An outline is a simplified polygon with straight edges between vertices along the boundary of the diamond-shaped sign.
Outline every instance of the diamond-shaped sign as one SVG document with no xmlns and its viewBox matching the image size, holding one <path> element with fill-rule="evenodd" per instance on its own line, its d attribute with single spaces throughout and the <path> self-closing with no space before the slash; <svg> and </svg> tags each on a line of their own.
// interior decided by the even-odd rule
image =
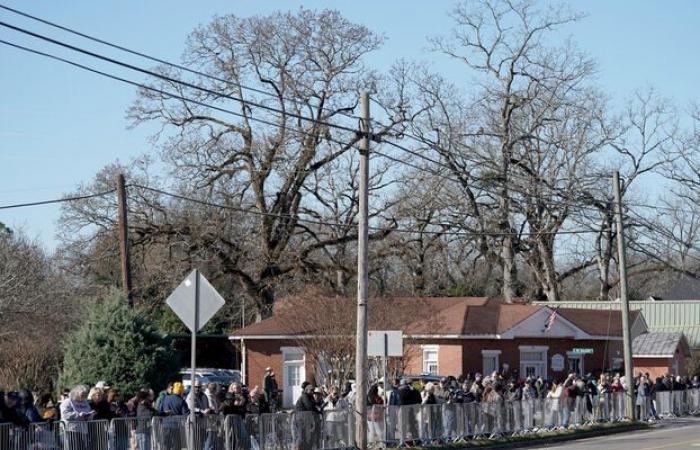
<svg viewBox="0 0 700 450">
<path fill-rule="evenodd" d="M 201 273 L 197 270 L 193 270 L 180 284 L 171 294 L 165 302 L 187 327 L 193 332 L 201 330 L 214 315 L 225 303 L 223 298 Z M 198 303 L 198 315 L 197 326 L 195 329 L 195 304 Z M 196 298 L 195 287 L 198 283 L 199 293 L 198 298 Z"/>
</svg>

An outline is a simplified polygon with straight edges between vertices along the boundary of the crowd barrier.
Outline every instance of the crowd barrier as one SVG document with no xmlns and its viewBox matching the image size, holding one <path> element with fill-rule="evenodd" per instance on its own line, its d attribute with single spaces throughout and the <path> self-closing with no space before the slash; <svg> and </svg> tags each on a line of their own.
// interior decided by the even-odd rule
<svg viewBox="0 0 700 450">
<path fill-rule="evenodd" d="M 184 416 L 141 418 L 124 418 L 102 421 L 36 423 L 23 428 L 0 423 L 0 450 L 309 450 L 346 449 L 354 447 L 355 417 L 351 410 L 331 409 L 321 415 L 309 412 L 278 413 L 242 416 L 230 415 L 225 417 L 214 415 L 197 416 L 193 424 Z M 368 406 L 367 427 L 369 445 L 376 446 L 408 446 L 491 438 L 525 434 L 543 430 L 578 427 L 594 423 L 621 421 L 627 416 L 625 393 L 508 401 L 501 400 L 472 403 L 449 403 L 438 405 Z M 682 415 L 700 413 L 700 388 L 683 391 L 657 392 L 653 397 L 637 396 L 634 402 L 638 419 L 670 418 Z"/>
</svg>

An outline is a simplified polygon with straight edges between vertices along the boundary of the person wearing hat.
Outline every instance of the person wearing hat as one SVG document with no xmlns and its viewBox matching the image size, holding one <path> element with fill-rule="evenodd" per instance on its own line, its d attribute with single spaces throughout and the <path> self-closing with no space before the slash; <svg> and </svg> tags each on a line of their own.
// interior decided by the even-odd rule
<svg viewBox="0 0 700 450">
<path fill-rule="evenodd" d="M 188 415 L 189 413 L 189 409 L 185 401 L 182 396 L 184 392 L 184 385 L 180 382 L 173 383 L 173 388 L 171 393 L 165 395 L 159 407 L 158 411 L 163 415 L 171 416 Z"/>
<path fill-rule="evenodd" d="M 276 412 L 278 405 L 278 384 L 275 377 L 275 374 L 271 367 L 267 367 L 265 370 L 265 375 L 263 379 L 263 389 L 267 403 L 271 411 L 272 412 Z"/>
<path fill-rule="evenodd" d="M 110 388 L 111 386 L 105 381 L 99 381 L 95 384 L 95 388 L 102 390 L 104 392 Z"/>
</svg>

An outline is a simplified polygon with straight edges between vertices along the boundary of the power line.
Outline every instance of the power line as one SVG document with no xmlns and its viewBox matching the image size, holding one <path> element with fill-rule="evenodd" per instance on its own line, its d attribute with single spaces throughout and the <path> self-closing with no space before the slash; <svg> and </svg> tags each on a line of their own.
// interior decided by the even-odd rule
<svg viewBox="0 0 700 450">
<path fill-rule="evenodd" d="M 300 114 L 285 111 L 256 102 L 218 92 L 211 89 L 171 77 L 96 53 L 19 27 L 0 21 L 0 25 L 13 30 L 77 52 L 135 71 L 176 84 L 205 92 L 220 98 L 225 98 L 239 102 L 245 105 L 257 107 L 283 116 L 287 116 L 301 120 L 357 134 L 358 130 L 341 125 L 331 123 L 304 116 Z M 243 118 L 249 119 L 248 116 L 242 115 Z"/>
<path fill-rule="evenodd" d="M 231 84 L 238 87 L 239 89 L 243 89 L 291 102 L 304 106 L 309 106 L 308 104 L 296 99 L 292 99 L 261 89 L 249 86 L 230 80 L 225 79 L 175 63 L 138 51 L 96 37 L 56 23 L 30 14 L 4 5 L 0 3 L 0 8 L 13 13 L 61 30 L 130 54 L 141 57 L 154 62 L 165 65 L 203 77 L 224 83 Z M 355 119 L 359 119 L 359 116 L 354 115 L 341 111 L 340 114 Z M 311 105 L 315 107 L 320 107 L 317 105 Z"/>
<path fill-rule="evenodd" d="M 137 87 L 156 92 L 169 97 L 198 105 L 206 108 L 244 118 L 271 126 L 280 128 L 283 126 L 267 120 L 254 117 L 248 117 L 240 113 L 216 106 L 212 105 L 177 94 L 134 81 L 115 75 L 51 54 L 0 39 L 0 43 L 20 50 L 49 58 L 78 68 L 83 70 Z M 354 147 L 357 143 L 345 142 L 326 136 L 322 138 L 327 141 L 337 143 L 341 145 Z M 305 136 L 316 136 L 314 134 L 293 128 L 288 128 L 288 131 Z M 355 131 L 357 140 L 358 136 L 357 131 Z"/>
<path fill-rule="evenodd" d="M 76 201 L 81 200 L 104 196 L 115 192 L 115 189 L 111 189 L 109 190 L 100 192 L 93 194 L 80 196 L 66 197 L 55 199 L 45 200 L 27 203 L 4 205 L 0 205 L 0 210 L 27 207 L 36 206 L 59 203 Z"/>
<path fill-rule="evenodd" d="M 325 226 L 344 227 L 357 224 L 351 223 L 336 222 L 302 218 L 291 214 L 263 212 L 229 205 L 225 205 L 170 192 L 162 189 L 136 184 L 130 184 L 130 186 L 146 190 L 182 200 L 200 204 L 205 206 L 236 211 L 241 213 L 254 215 L 264 217 L 273 217 L 285 219 L 293 219 L 299 222 L 308 223 Z M 593 230 L 565 230 L 554 232 L 524 232 L 520 233 L 498 232 L 443 231 L 429 230 L 413 230 L 405 228 L 393 227 L 389 228 L 385 227 L 369 226 L 370 230 L 383 232 L 414 233 L 445 235 L 480 236 L 489 236 L 493 237 L 504 236 L 528 236 L 558 234 L 587 234 L 597 232 Z M 425 225 L 440 226 L 452 226 L 448 224 L 435 224 L 429 223 Z"/>
</svg>

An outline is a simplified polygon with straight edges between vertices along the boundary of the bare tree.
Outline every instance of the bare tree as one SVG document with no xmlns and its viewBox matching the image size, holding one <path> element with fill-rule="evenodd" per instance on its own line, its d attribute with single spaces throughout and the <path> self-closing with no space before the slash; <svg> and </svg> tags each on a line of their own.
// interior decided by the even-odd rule
<svg viewBox="0 0 700 450">
<path fill-rule="evenodd" d="M 318 270 L 318 255 L 326 250 L 342 252 L 342 246 L 355 240 L 353 201 L 337 203 L 338 195 L 353 195 L 352 183 L 339 193 L 341 174 L 352 173 L 356 159 L 348 158 L 361 138 L 355 118 L 346 116 L 356 109 L 360 89 L 375 90 L 378 101 L 391 100 L 393 114 L 386 126 L 373 130 L 377 139 L 407 119 L 400 71 L 382 78 L 364 66 L 363 57 L 380 46 L 381 39 L 365 27 L 348 21 L 335 11 L 301 11 L 243 18 L 230 15 L 215 18 L 210 24 L 197 28 L 188 38 L 184 62 L 209 76 L 194 75 L 187 86 L 172 80 L 186 78 L 183 72 L 166 67 L 156 69 L 165 77 L 150 80 L 151 89 L 143 89 L 128 114 L 135 125 L 153 121 L 163 126 L 156 136 L 170 179 L 161 185 L 204 204 L 226 205 L 239 211 L 235 214 L 197 207 L 200 212 L 192 217 L 179 201 L 178 214 L 172 214 L 161 198 L 150 198 L 136 214 L 144 216 L 145 221 L 136 220 L 137 237 L 185 241 L 186 254 L 200 253 L 200 258 L 211 260 L 223 277 L 234 278 L 248 298 L 257 319 L 270 316 L 279 282 L 301 270 Z M 323 233 L 307 224 L 320 218 L 346 220 L 345 229 Z"/>
<path fill-rule="evenodd" d="M 555 133 L 553 123 L 566 122 L 558 128 L 563 131 L 571 119 L 566 115 L 575 111 L 578 118 L 589 93 L 586 83 L 593 71 L 592 61 L 568 44 L 562 48 L 550 48 L 543 41 L 551 31 L 581 17 L 556 7 L 545 12 L 536 11 L 530 2 L 482 1 L 466 2 L 454 9 L 451 15 L 456 25 L 451 35 L 432 40 L 435 49 L 464 64 L 478 79 L 473 101 L 455 100 L 455 89 L 434 75 L 420 80 L 418 89 L 429 110 L 419 127 L 428 148 L 439 156 L 461 187 L 476 233 L 482 233 L 480 247 L 483 254 L 501 267 L 502 293 L 504 300 L 511 301 L 519 293 L 518 254 L 523 253 L 528 245 L 521 237 L 529 225 L 538 233 L 544 219 L 541 214 L 522 215 L 524 194 L 531 201 L 542 196 L 544 188 L 553 192 L 546 197 L 561 195 L 558 179 L 548 186 L 556 161 L 547 161 L 546 151 L 551 153 L 567 141 Z M 556 277 L 551 263 L 552 243 L 542 239 L 534 243 L 538 273 L 544 274 L 540 281 L 552 297 L 557 298 Z M 559 211 L 551 215 L 547 230 L 558 230 L 568 215 Z M 595 150 L 596 145 L 586 142 L 568 168 L 576 166 L 574 161 Z M 540 161 L 531 155 L 532 150 L 539 150 Z M 579 132 L 579 138 L 588 134 Z"/>
</svg>

